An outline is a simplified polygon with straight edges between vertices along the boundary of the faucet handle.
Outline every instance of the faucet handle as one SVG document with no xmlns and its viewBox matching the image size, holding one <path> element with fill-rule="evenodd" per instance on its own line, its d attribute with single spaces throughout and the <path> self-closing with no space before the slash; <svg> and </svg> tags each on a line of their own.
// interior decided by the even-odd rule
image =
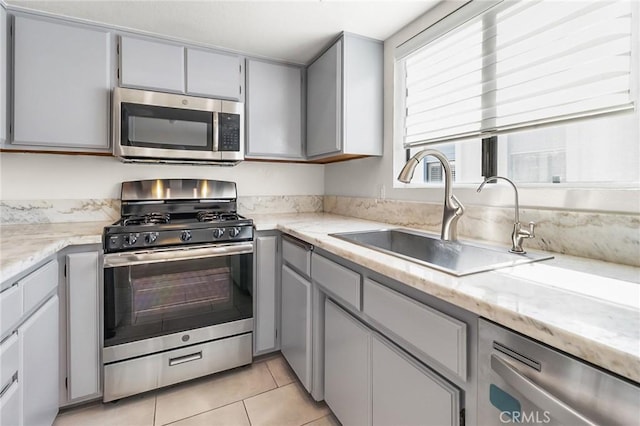
<svg viewBox="0 0 640 426">
<path fill-rule="evenodd" d="M 451 194 L 451 199 L 455 202 L 456 206 L 455 205 L 456 210 L 455 212 L 456 216 L 461 216 L 463 215 L 465 210 L 463 205 L 454 194 Z"/>
<path fill-rule="evenodd" d="M 536 225 L 535 222 L 529 222 L 529 227 L 528 234 L 529 232 L 528 238 L 535 238 L 535 235 L 534 230 Z"/>
</svg>

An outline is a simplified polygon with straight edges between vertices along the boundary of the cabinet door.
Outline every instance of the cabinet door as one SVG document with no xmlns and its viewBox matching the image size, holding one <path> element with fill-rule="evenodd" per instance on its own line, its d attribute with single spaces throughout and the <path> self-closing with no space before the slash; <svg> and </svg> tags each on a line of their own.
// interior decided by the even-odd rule
<svg viewBox="0 0 640 426">
<path fill-rule="evenodd" d="M 312 371 L 311 346 L 311 286 L 309 282 L 285 265 L 282 266 L 282 277 L 281 338 L 281 351 L 307 391 L 311 391 L 311 375 Z"/>
<path fill-rule="evenodd" d="M 67 255 L 68 313 L 68 377 L 69 400 L 72 400 L 99 393 L 100 360 L 99 355 L 100 346 L 99 325 L 98 262 L 98 252 L 90 252 L 86 253 L 75 253 Z"/>
<path fill-rule="evenodd" d="M 395 424 L 408 426 L 429 424 L 438 425 L 459 425 L 459 403 L 460 397 L 458 389 L 395 348 L 392 348 L 377 337 L 374 337 L 372 347 L 372 417 L 373 425 L 385 426 Z"/>
<path fill-rule="evenodd" d="M 213 52 L 194 49 L 187 49 L 187 93 L 195 95 L 200 95 L 209 97 L 222 98 L 240 101 L 242 98 L 242 57 L 237 55 Z"/>
<path fill-rule="evenodd" d="M 355 425 L 371 425 L 370 392 L 370 353 L 371 331 L 327 299 L 325 306 L 325 373 L 324 396 L 327 403 L 341 423 L 346 426 Z M 387 425 L 402 424 L 401 422 L 391 421 Z"/>
<path fill-rule="evenodd" d="M 14 115 L 13 144 L 75 148 L 108 149 L 110 88 L 110 36 L 106 32 L 68 24 L 16 16 L 14 28 Z"/>
<path fill-rule="evenodd" d="M 122 36 L 120 40 L 120 85 L 125 87 L 146 88 L 183 93 L 185 89 L 184 56 L 184 48 L 180 46 L 135 38 Z"/>
<path fill-rule="evenodd" d="M 342 126 L 341 122 L 342 108 L 342 40 L 340 40 L 307 68 L 307 156 L 311 157 L 340 151 L 342 144 Z"/>
<path fill-rule="evenodd" d="M 21 424 L 20 421 L 20 389 L 18 381 L 13 381 L 4 391 L 0 397 L 0 424 L 4 425 L 13 426 Z"/>
<path fill-rule="evenodd" d="M 0 4 L 0 143 L 6 141 L 7 137 L 7 65 L 9 59 L 7 53 L 7 17 L 5 8 L 3 4 Z"/>
<path fill-rule="evenodd" d="M 277 328 L 277 293 L 276 282 L 277 236 L 260 236 L 256 238 L 256 244 L 255 293 L 256 297 L 255 308 L 255 337 L 254 354 L 259 354 L 273 351 L 277 349 L 277 340 L 276 336 Z"/>
<path fill-rule="evenodd" d="M 247 156 L 266 157 L 302 158 L 302 71 L 299 67 L 265 62 L 257 60 L 247 60 Z"/>
<path fill-rule="evenodd" d="M 58 317 L 58 296 L 56 295 L 51 298 L 22 325 L 18 329 L 20 345 L 19 387 L 22 393 L 22 425 L 52 425 L 58 411 Z"/>
</svg>

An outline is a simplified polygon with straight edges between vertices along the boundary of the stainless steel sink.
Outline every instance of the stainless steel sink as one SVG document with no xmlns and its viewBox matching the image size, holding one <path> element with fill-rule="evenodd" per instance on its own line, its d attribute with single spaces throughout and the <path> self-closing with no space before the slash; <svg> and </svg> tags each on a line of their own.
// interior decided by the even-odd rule
<svg viewBox="0 0 640 426">
<path fill-rule="evenodd" d="M 462 276 L 485 271 L 554 258 L 549 256 L 528 253 L 524 254 L 509 253 L 508 248 L 490 248 L 457 241 L 445 241 L 435 236 L 403 229 L 384 229 L 378 230 L 329 234 L 334 237 L 436 269 L 457 276 Z"/>
</svg>

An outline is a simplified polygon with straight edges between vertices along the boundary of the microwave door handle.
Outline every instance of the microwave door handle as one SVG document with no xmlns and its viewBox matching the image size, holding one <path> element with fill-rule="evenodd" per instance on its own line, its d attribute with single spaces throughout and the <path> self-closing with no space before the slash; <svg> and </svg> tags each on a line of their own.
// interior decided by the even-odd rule
<svg viewBox="0 0 640 426">
<path fill-rule="evenodd" d="M 236 244 L 226 246 L 204 247 L 186 247 L 174 249 L 132 252 L 111 253 L 104 255 L 104 268 L 110 268 L 155 263 L 189 260 L 219 257 L 230 256 L 253 253 L 253 242 Z"/>
<path fill-rule="evenodd" d="M 219 142 L 218 138 L 219 130 L 218 132 L 219 120 L 218 114 L 217 110 L 212 112 L 213 116 L 213 127 L 212 131 L 213 135 L 212 134 L 213 140 L 213 152 L 219 152 Z"/>
<path fill-rule="evenodd" d="M 565 403 L 520 373 L 506 361 L 493 353 L 491 356 L 491 368 L 496 373 L 509 385 L 538 407 L 548 412 L 562 424 L 581 425 L 597 426 L 598 424 L 587 418 Z"/>
</svg>

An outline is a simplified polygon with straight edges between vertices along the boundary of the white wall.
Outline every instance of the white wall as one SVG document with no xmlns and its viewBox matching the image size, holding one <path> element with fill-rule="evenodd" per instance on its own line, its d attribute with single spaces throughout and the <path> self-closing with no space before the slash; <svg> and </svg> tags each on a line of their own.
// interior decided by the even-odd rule
<svg viewBox="0 0 640 426">
<path fill-rule="evenodd" d="M 77 155 L 31 154 L 1 152 L 0 157 L 0 199 L 8 200 L 61 199 L 96 199 L 113 198 L 120 199 L 120 182 L 130 180 L 164 178 L 196 178 L 236 181 L 239 196 L 277 195 L 322 195 L 324 191 L 324 165 L 253 162 L 245 161 L 234 167 L 173 165 L 135 164 L 125 164 L 112 157 L 104 157 Z"/>
<path fill-rule="evenodd" d="M 443 188 L 404 188 L 395 180 L 394 161 L 404 165 L 404 158 L 393 158 L 393 116 L 394 96 L 393 92 L 394 74 L 394 49 L 401 44 L 459 7 L 462 2 L 449 0 L 439 4 L 385 41 L 384 50 L 384 156 L 380 158 L 368 158 L 326 165 L 325 177 L 325 195 L 384 198 L 402 200 L 410 200 L 441 203 L 443 199 Z M 572 188 L 568 187 L 542 188 L 531 185 L 519 185 L 521 206 L 586 211 L 606 211 L 639 213 L 640 209 L 640 190 L 636 187 L 623 187 L 615 189 Z M 479 194 L 475 191 L 476 185 L 457 184 L 454 188 L 456 196 L 465 204 L 500 206 L 513 206 L 513 190 L 506 185 Z"/>
</svg>

